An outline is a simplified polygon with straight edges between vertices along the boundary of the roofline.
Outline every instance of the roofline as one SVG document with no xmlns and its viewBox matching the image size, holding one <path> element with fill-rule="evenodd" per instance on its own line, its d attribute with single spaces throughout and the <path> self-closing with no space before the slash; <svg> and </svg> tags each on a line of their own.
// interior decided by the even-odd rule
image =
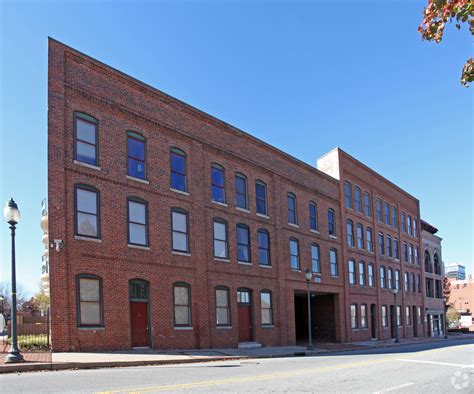
<svg viewBox="0 0 474 394">
<path fill-rule="evenodd" d="M 319 158 L 322 158 L 335 150 L 342 153 L 346 158 L 362 166 L 366 170 L 396 189 L 400 192 L 405 195 L 419 204 L 419 199 L 418 199 L 394 183 L 378 173 L 374 170 L 351 155 L 339 147 L 336 147 Z"/>
<path fill-rule="evenodd" d="M 337 184 L 339 181 L 315 167 L 264 141 L 224 121 L 166 93 L 138 79 L 84 53 L 48 35 L 48 40 L 55 42 L 76 53 L 92 61 L 97 63 L 106 68 L 109 69 L 125 78 L 130 80 L 148 89 L 154 93 L 160 95 L 178 105 L 184 107 L 194 113 L 208 119 L 208 120 L 225 127 L 230 131 L 241 135 L 245 138 L 249 139 L 268 148 L 287 159 L 288 159 L 312 172 L 317 175 L 322 177 L 331 182 Z"/>
</svg>

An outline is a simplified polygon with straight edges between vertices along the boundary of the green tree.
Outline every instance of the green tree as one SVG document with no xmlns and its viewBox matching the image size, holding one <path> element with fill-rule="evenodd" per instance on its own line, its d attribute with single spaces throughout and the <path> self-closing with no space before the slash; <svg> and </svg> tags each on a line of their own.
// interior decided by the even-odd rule
<svg viewBox="0 0 474 394">
<path fill-rule="evenodd" d="M 455 25 L 458 30 L 461 29 L 461 23 L 467 23 L 472 36 L 474 33 L 474 22 L 473 18 L 474 12 L 474 6 L 472 0 L 429 0 L 428 6 L 424 8 L 424 17 L 418 29 L 421 35 L 423 40 L 432 41 L 439 43 L 442 41 L 445 27 L 447 23 L 451 23 L 455 20 Z M 470 82 L 474 82 L 474 58 L 469 58 L 462 69 L 461 84 L 468 87 Z"/>
<path fill-rule="evenodd" d="M 446 316 L 447 321 L 451 324 L 455 324 L 459 323 L 460 317 L 460 313 L 455 309 L 451 306 L 450 306 L 447 311 Z"/>
</svg>

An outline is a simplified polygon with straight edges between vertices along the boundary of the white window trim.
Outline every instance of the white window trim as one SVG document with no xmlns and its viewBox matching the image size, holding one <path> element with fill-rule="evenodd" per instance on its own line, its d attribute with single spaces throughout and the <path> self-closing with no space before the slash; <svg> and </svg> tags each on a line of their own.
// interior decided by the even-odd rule
<svg viewBox="0 0 474 394">
<path fill-rule="evenodd" d="M 127 244 L 128 247 L 134 249 L 144 250 L 148 250 L 149 252 L 150 248 L 151 247 L 147 246 L 137 245 L 131 244 Z"/>
<path fill-rule="evenodd" d="M 173 192 L 187 196 L 191 195 L 190 194 L 189 192 L 182 191 L 177 189 L 171 188 L 170 187 L 170 191 L 174 191 Z"/>
<path fill-rule="evenodd" d="M 74 164 L 99 171 L 101 171 L 101 167 L 85 163 L 82 162 L 77 160 L 74 160 Z"/>
<path fill-rule="evenodd" d="M 259 213 L 256 213 L 257 216 L 262 218 L 269 219 L 271 218 L 267 215 Z"/>
<path fill-rule="evenodd" d="M 89 241 L 93 242 L 102 243 L 102 239 L 98 238 L 93 238 L 82 236 L 76 235 L 75 234 L 74 239 L 84 241 Z"/>
<path fill-rule="evenodd" d="M 218 205 L 225 207 L 228 207 L 228 204 L 227 203 L 223 203 L 213 200 L 212 199 L 212 203 Z"/>
<path fill-rule="evenodd" d="M 127 179 L 135 181 L 141 183 L 145 184 L 149 184 L 150 182 L 147 180 L 131 176 L 127 175 L 126 177 Z"/>
<path fill-rule="evenodd" d="M 235 209 L 242 212 L 249 213 L 250 213 L 250 210 L 236 206 Z"/>
<path fill-rule="evenodd" d="M 172 251 L 172 254 L 175 255 L 182 256 L 191 257 L 191 253 L 185 252 L 176 251 Z"/>
</svg>

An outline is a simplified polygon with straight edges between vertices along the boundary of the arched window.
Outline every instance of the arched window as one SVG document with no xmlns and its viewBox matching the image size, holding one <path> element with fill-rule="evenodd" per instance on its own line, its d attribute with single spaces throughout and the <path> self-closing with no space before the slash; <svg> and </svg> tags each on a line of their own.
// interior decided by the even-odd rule
<svg viewBox="0 0 474 394">
<path fill-rule="evenodd" d="M 311 201 L 309 203 L 309 215 L 310 229 L 314 231 L 318 231 L 317 209 L 317 206 L 315 202 Z"/>
<path fill-rule="evenodd" d="M 292 193 L 288 193 L 287 197 L 288 217 L 288 223 L 292 224 L 297 225 L 297 207 L 296 196 Z"/>
<path fill-rule="evenodd" d="M 128 168 L 127 173 L 130 177 L 142 179 L 146 179 L 146 140 L 142 135 L 135 132 L 129 131 L 127 134 L 127 156 Z"/>
<path fill-rule="evenodd" d="M 370 194 L 367 192 L 365 192 L 364 195 L 364 207 L 365 215 L 369 217 L 373 216 L 372 215 L 372 210 Z"/>
<path fill-rule="evenodd" d="M 248 209 L 248 201 L 247 184 L 247 180 L 246 176 L 240 173 L 236 173 L 235 176 L 235 201 L 236 207 L 244 209 Z"/>
<path fill-rule="evenodd" d="M 257 234 L 258 240 L 259 263 L 260 265 L 267 266 L 271 266 L 270 251 L 270 245 L 269 234 L 267 230 L 263 229 L 259 229 Z"/>
<path fill-rule="evenodd" d="M 100 238 L 100 194 L 97 189 L 91 186 L 82 184 L 77 184 L 75 187 L 75 235 L 91 238 Z"/>
<path fill-rule="evenodd" d="M 350 259 L 348 262 L 348 266 L 349 284 L 351 285 L 355 285 L 356 283 L 355 263 L 355 261 L 354 259 Z"/>
<path fill-rule="evenodd" d="M 177 148 L 171 148 L 170 153 L 170 186 L 172 189 L 184 192 L 187 192 L 187 169 L 186 156 L 185 152 Z"/>
<path fill-rule="evenodd" d="M 358 264 L 359 276 L 359 285 L 362 286 L 366 286 L 366 279 L 365 266 L 365 262 L 361 260 Z"/>
<path fill-rule="evenodd" d="M 361 190 L 357 185 L 354 190 L 355 204 L 355 211 L 361 213 L 362 211 L 361 192 Z"/>
<path fill-rule="evenodd" d="M 357 247 L 360 249 L 364 249 L 364 233 L 363 226 L 360 222 L 359 224 L 358 222 L 356 230 L 357 240 Z"/>
<path fill-rule="evenodd" d="M 178 282 L 173 284 L 174 315 L 174 323 L 175 327 L 192 327 L 191 302 L 191 290 L 189 284 L 185 283 Z"/>
<path fill-rule="evenodd" d="M 295 238 L 290 238 L 289 242 L 290 260 L 290 268 L 293 270 L 300 270 L 301 268 L 300 264 L 299 249 L 299 241 Z"/>
<path fill-rule="evenodd" d="M 214 248 L 214 258 L 227 259 L 229 258 L 228 249 L 228 232 L 227 223 L 225 220 L 218 218 L 213 219 L 213 226 Z"/>
<path fill-rule="evenodd" d="M 237 254 L 237 260 L 240 262 L 245 262 L 247 263 L 251 261 L 250 250 L 250 238 L 249 229 L 247 225 L 240 223 L 236 227 Z"/>
<path fill-rule="evenodd" d="M 98 155 L 98 120 L 91 116 L 80 112 L 74 112 L 73 116 L 74 118 L 74 158 L 76 161 L 95 166 L 99 166 Z"/>
<path fill-rule="evenodd" d="M 384 266 L 381 266 L 380 269 L 380 286 L 382 289 L 386 288 L 386 275 L 385 277 L 386 270 Z"/>
<path fill-rule="evenodd" d="M 424 264 L 425 262 L 425 272 L 431 273 L 432 272 L 431 265 L 431 257 L 427 249 L 425 252 Z"/>
<path fill-rule="evenodd" d="M 320 261 L 319 254 L 319 245 L 315 244 L 317 243 L 312 243 L 311 246 L 311 252 L 312 268 L 312 272 L 315 273 L 320 273 L 320 264 L 319 259 Z"/>
<path fill-rule="evenodd" d="M 218 286 L 215 288 L 216 302 L 216 326 L 230 326 L 231 324 L 230 303 L 230 299 L 229 288 L 224 286 Z"/>
<path fill-rule="evenodd" d="M 102 279 L 98 276 L 90 274 L 80 274 L 76 276 L 76 292 L 77 314 L 77 327 L 100 327 L 104 326 L 103 299 Z"/>
<path fill-rule="evenodd" d="M 437 253 L 435 253 L 433 258 L 434 262 L 434 273 L 438 275 L 441 275 L 441 267 Z"/>
<path fill-rule="evenodd" d="M 346 223 L 347 244 L 347 245 L 353 247 L 354 245 L 353 223 L 353 221 L 349 219 Z"/>
<path fill-rule="evenodd" d="M 328 219 L 328 231 L 329 235 L 336 236 L 336 225 L 335 212 L 334 210 L 330 208 L 327 213 Z"/>
<path fill-rule="evenodd" d="M 352 197 L 352 188 L 351 184 L 347 181 L 344 182 L 344 187 L 345 203 L 346 207 L 351 209 L 353 208 Z"/>
<path fill-rule="evenodd" d="M 172 230 L 172 250 L 179 252 L 188 253 L 190 252 L 189 245 L 188 211 L 180 208 L 173 208 L 171 212 Z"/>
<path fill-rule="evenodd" d="M 147 247 L 149 245 L 148 228 L 148 206 L 147 202 L 137 197 L 127 197 L 128 235 L 128 245 L 135 245 Z"/>
<path fill-rule="evenodd" d="M 266 184 L 262 181 L 258 180 L 255 185 L 256 189 L 256 210 L 258 214 L 264 215 L 268 215 L 267 200 L 267 188 Z"/>
<path fill-rule="evenodd" d="M 261 324 L 264 325 L 272 325 L 273 323 L 273 316 L 272 309 L 273 311 L 272 300 L 272 295 L 271 291 L 267 290 L 262 290 L 260 294 L 261 318 Z"/>
<path fill-rule="evenodd" d="M 211 178 L 212 200 L 219 203 L 224 204 L 226 200 L 225 195 L 225 171 L 223 167 L 219 164 L 213 163 L 211 166 Z"/>
</svg>

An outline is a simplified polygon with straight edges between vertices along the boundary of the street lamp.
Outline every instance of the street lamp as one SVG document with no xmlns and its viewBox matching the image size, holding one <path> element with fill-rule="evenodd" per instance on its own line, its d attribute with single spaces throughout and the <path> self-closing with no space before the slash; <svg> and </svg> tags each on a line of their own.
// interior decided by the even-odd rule
<svg viewBox="0 0 474 394">
<path fill-rule="evenodd" d="M 307 350 L 313 350 L 312 339 L 312 324 L 311 311 L 310 288 L 310 284 L 312 277 L 312 273 L 311 271 L 308 267 L 305 272 L 305 276 L 307 285 L 307 291 L 308 313 L 308 343 Z"/>
<path fill-rule="evenodd" d="M 394 318 L 395 336 L 395 343 L 399 343 L 398 332 L 398 314 L 396 297 L 398 293 L 398 289 L 396 288 L 395 287 L 392 291 L 392 292 L 394 296 Z"/>
<path fill-rule="evenodd" d="M 10 226 L 11 232 L 11 256 L 12 264 L 11 273 L 12 277 L 11 310 L 11 332 L 12 344 L 9 353 L 5 358 L 5 363 L 14 363 L 23 361 L 23 357 L 20 352 L 17 342 L 17 333 L 16 288 L 16 278 L 15 255 L 15 234 L 16 226 L 20 220 L 20 212 L 17 205 L 12 197 L 6 204 L 3 211 L 5 219 Z"/>
</svg>

